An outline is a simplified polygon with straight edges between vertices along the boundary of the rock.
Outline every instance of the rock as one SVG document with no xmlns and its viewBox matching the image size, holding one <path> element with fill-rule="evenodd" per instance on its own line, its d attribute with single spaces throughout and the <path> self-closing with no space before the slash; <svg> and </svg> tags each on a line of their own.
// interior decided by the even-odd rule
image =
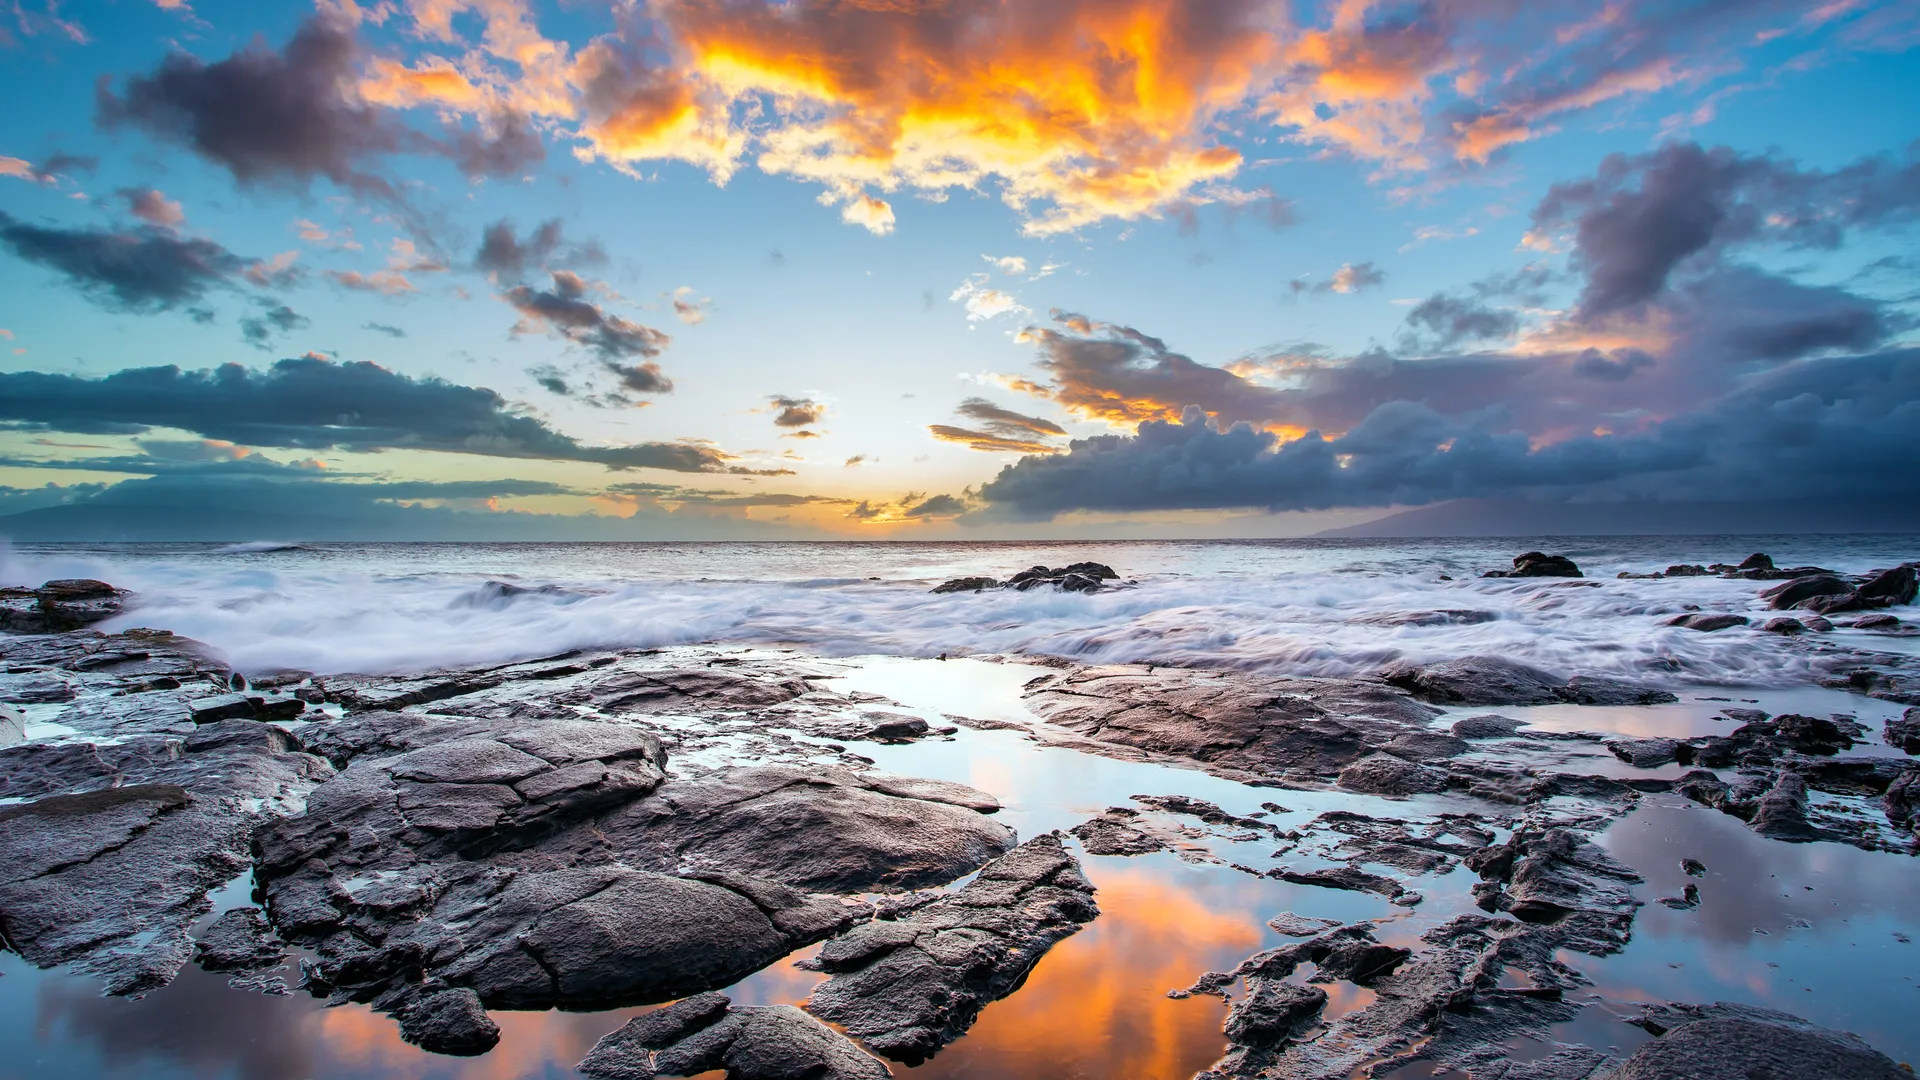
<svg viewBox="0 0 1920 1080">
<path fill-rule="evenodd" d="M 1748 617 L 1727 613 L 1694 613 L 1676 617 L 1668 621 L 1665 625 L 1705 632 L 1713 632 L 1739 626 L 1746 626 L 1749 622 Z"/>
<path fill-rule="evenodd" d="M 1003 587 L 997 579 L 982 577 L 966 577 L 948 580 L 930 591 L 935 594 L 944 594 L 962 592 L 979 592 L 990 589 L 997 589 Z"/>
<path fill-rule="evenodd" d="M 1643 705 L 1674 703 L 1679 699 L 1672 692 L 1628 681 L 1600 676 L 1579 675 L 1572 678 L 1558 691 L 1562 700 L 1572 704 L 1606 706 Z"/>
<path fill-rule="evenodd" d="M 1605 744 L 1615 757 L 1639 768 L 1653 768 L 1678 761 L 1682 764 L 1690 764 L 1692 759 L 1692 748 L 1674 739 L 1666 738 L 1609 739 Z"/>
<path fill-rule="evenodd" d="M 1802 619 L 1807 629 L 1818 632 L 1831 632 L 1834 628 L 1833 624 L 1828 620 L 1817 615 L 1813 615 Z"/>
<path fill-rule="evenodd" d="M 1328 999 L 1327 993 L 1316 986 L 1304 986 L 1261 977 L 1246 995 L 1233 1003 L 1222 1030 L 1233 1043 L 1270 1048 L 1295 1038 L 1315 1024 Z"/>
<path fill-rule="evenodd" d="M 1920 707 L 1907 708 L 1901 719 L 1887 721 L 1884 726 L 1884 739 L 1888 745 L 1897 747 L 1909 754 L 1920 754 Z"/>
<path fill-rule="evenodd" d="M 922 718 L 901 714 L 878 712 L 863 713 L 861 719 L 874 722 L 867 730 L 865 736 L 868 740 L 885 743 L 899 743 L 912 741 L 926 735 L 930 729 L 928 723 Z"/>
<path fill-rule="evenodd" d="M 195 960 L 204 970 L 218 972 L 251 972 L 273 967 L 285 960 L 287 953 L 284 943 L 274 934 L 260 909 L 248 906 L 231 909 L 221 914 L 195 943 Z"/>
<path fill-rule="evenodd" d="M 1454 736 L 1471 740 L 1509 738 L 1515 735 L 1524 724 L 1518 720 L 1490 714 L 1466 718 L 1455 722 L 1451 729 Z"/>
<path fill-rule="evenodd" d="M 1402 897 L 1407 891 L 1398 881 L 1358 870 L 1351 867 L 1338 867 L 1305 872 L 1282 870 L 1270 875 L 1292 884 L 1306 885 L 1350 891 L 1365 892 L 1385 897 L 1392 900 Z"/>
<path fill-rule="evenodd" d="M 489 1052 L 499 1042 L 500 1030 L 487 1014 L 478 995 L 471 988 L 457 987 L 435 991 L 415 992 L 409 988 L 401 1002 L 387 1004 L 399 1022 L 402 1038 L 431 1052 L 459 1056 L 473 1056 Z"/>
<path fill-rule="evenodd" d="M 1890 614 L 1883 613 L 1869 616 L 1859 619 L 1852 623 L 1852 628 L 1864 630 L 1882 631 L 1899 629 L 1903 625 L 1900 619 Z"/>
<path fill-rule="evenodd" d="M 0 588 L 0 631 L 19 634 L 58 633 L 80 629 L 116 616 L 126 609 L 133 594 L 100 581 L 89 579 L 65 579 L 46 582 L 37 589 Z"/>
<path fill-rule="evenodd" d="M 1311 937 L 1334 927 L 1341 925 L 1338 920 L 1299 916 L 1289 912 L 1276 916 L 1268 921 L 1268 925 L 1282 935 L 1294 937 Z"/>
<path fill-rule="evenodd" d="M 1447 773 L 1418 765 L 1387 754 L 1373 754 L 1347 767 L 1338 774 L 1339 785 L 1350 790 L 1399 797 L 1443 791 L 1447 785 Z"/>
<path fill-rule="evenodd" d="M 256 708 L 244 693 L 229 693 L 191 701 L 189 707 L 191 716 L 195 724 L 207 724 L 229 719 L 252 717 Z"/>
<path fill-rule="evenodd" d="M 1385 752 L 1411 761 L 1422 762 L 1437 762 L 1469 752 L 1472 748 L 1467 740 L 1456 735 L 1437 732 L 1414 732 L 1396 736 L 1381 747 Z"/>
<path fill-rule="evenodd" d="M 1807 606 L 1809 601 L 1827 597 L 1853 596 L 1855 590 L 1850 583 L 1835 575 L 1818 574 L 1805 577 L 1792 579 L 1762 591 L 1760 597 L 1768 601 L 1770 609 L 1781 610 Z"/>
<path fill-rule="evenodd" d="M 1322 781 L 1398 735 L 1427 730 L 1436 711 L 1387 686 L 1353 680 L 1275 677 L 1193 669 L 1121 665 L 1079 669 L 1040 677 L 1028 686 L 1025 702 L 1049 723 L 1086 738 L 1070 745 L 1116 756 L 1135 756 L 1131 751 L 1181 756 L 1218 771 Z"/>
<path fill-rule="evenodd" d="M 1920 574 L 1916 574 L 1916 564 L 1909 563 L 1877 573 L 1858 588 L 1858 595 L 1871 603 L 1889 605 L 1904 605 L 1913 603 L 1920 592 Z"/>
<path fill-rule="evenodd" d="M 1746 1015 L 1719 1016 L 1681 1024 L 1641 1047 L 1614 1070 L 1602 1074 L 1605 1080 L 1751 1080 L 1758 1077 L 1845 1077 L 1849 1080 L 1911 1080 L 1911 1073 L 1851 1034 L 1820 1028 L 1792 1016 L 1751 1008 Z"/>
<path fill-rule="evenodd" d="M 1565 556 L 1544 554 L 1540 552 L 1527 552 L 1514 558 L 1512 571 L 1487 571 L 1482 577 L 1542 577 L 1579 578 L 1583 576 L 1576 564 Z"/>
<path fill-rule="evenodd" d="M 1759 570 L 1770 571 L 1776 568 L 1773 561 L 1768 555 L 1762 553 L 1756 553 L 1749 556 L 1737 565 L 1736 570 Z"/>
<path fill-rule="evenodd" d="M 1806 782 L 1795 772 L 1782 770 L 1772 786 L 1761 798 L 1750 821 L 1750 827 L 1757 833 L 1778 840 L 1797 842 L 1813 842 L 1824 838 L 1819 830 L 1813 827 L 1807 818 L 1808 800 Z"/>
<path fill-rule="evenodd" d="M 184 740 L 183 747 L 187 753 L 203 753 L 231 746 L 259 747 L 278 753 L 301 752 L 303 748 L 297 739 L 284 729 L 257 720 L 245 719 L 227 719 L 206 724 L 199 727 Z"/>
<path fill-rule="evenodd" d="M 1684 857 L 1681 861 L 1681 867 L 1684 873 L 1692 877 L 1704 877 L 1707 872 L 1706 866 L 1698 860 Z"/>
<path fill-rule="evenodd" d="M 1406 690 L 1422 699 L 1450 705 L 1528 705 L 1558 703 L 1566 681 L 1536 668 L 1498 657 L 1486 656 L 1469 656 L 1425 666 L 1399 665 L 1382 672 L 1382 680 Z"/>
<path fill-rule="evenodd" d="M 1134 856 L 1166 850 L 1166 843 L 1158 837 L 1135 827 L 1139 812 L 1123 807 L 1112 807 L 1101 815 L 1075 826 L 1070 833 L 1081 841 L 1087 854 L 1100 855 Z"/>
<path fill-rule="evenodd" d="M 0 704 L 0 747 L 13 746 L 26 740 L 26 722 L 24 714 L 13 706 Z"/>
<path fill-rule="evenodd" d="M 1697 564 L 1677 564 L 1666 567 L 1663 576 L 1672 577 L 1710 576 L 1711 572 L 1704 566 Z"/>
<path fill-rule="evenodd" d="M 1056 834 L 1041 834 L 984 867 L 976 878 L 958 892 L 920 908 L 897 922 L 869 922 L 826 944 L 817 962 L 833 976 L 814 990 L 806 1008 L 816 1016 L 836 1024 L 884 1056 L 911 1063 L 926 1059 L 970 1028 L 983 1007 L 1017 988 L 1050 947 L 1099 915 L 1092 888 Z"/>
<path fill-rule="evenodd" d="M 728 1080 L 883 1080 L 892 1070 L 841 1035 L 792 1006 L 730 1008 L 726 996 L 708 992 L 636 1018 L 600 1040 L 578 1066 L 579 1073 L 594 1080 L 650 1080 L 659 1075 L 687 1076 L 721 1070 Z"/>
<path fill-rule="evenodd" d="M 1787 635 L 1793 635 L 1801 633 L 1807 630 L 1807 626 L 1797 619 L 1789 617 L 1775 617 L 1767 621 L 1762 627 L 1763 632 Z"/>
</svg>

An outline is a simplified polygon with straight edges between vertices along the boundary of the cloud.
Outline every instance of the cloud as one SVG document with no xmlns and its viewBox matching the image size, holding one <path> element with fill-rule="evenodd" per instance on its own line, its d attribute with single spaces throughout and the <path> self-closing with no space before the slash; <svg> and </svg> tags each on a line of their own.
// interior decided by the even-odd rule
<svg viewBox="0 0 1920 1080">
<path fill-rule="evenodd" d="M 525 240 L 517 239 L 514 224 L 504 219 L 487 226 L 474 260 L 475 267 L 503 282 L 522 281 L 532 272 L 563 264 L 576 267 L 605 264 L 608 257 L 597 241 L 569 244 L 563 236 L 563 223 L 557 218 L 541 223 L 528 233 Z"/>
<path fill-rule="evenodd" d="M 1520 316 L 1515 311 L 1496 309 L 1474 299 L 1435 294 L 1411 309 L 1405 319 L 1409 327 L 1428 330 L 1438 348 L 1449 348 L 1462 342 L 1511 339 L 1520 329 Z"/>
<path fill-rule="evenodd" d="M 671 296 L 671 304 L 677 318 L 687 325 L 697 325 L 703 322 L 711 312 L 712 302 L 710 298 L 694 299 L 694 290 L 687 286 L 680 286 Z"/>
<path fill-rule="evenodd" d="M 289 332 L 311 326 L 311 321 L 284 304 L 271 307 L 258 316 L 242 318 L 240 322 L 243 340 L 254 347 L 264 350 L 272 349 L 272 337 L 275 332 Z"/>
<path fill-rule="evenodd" d="M 0 176 L 22 179 L 45 185 L 54 185 L 68 172 L 92 172 L 98 166 L 98 159 L 90 156 L 80 156 L 57 152 L 50 155 L 38 166 L 24 159 L 0 155 Z"/>
<path fill-rule="evenodd" d="M 377 270 L 372 272 L 327 270 L 326 275 L 341 286 L 355 291 L 372 292 L 391 297 L 415 293 L 418 288 L 402 273 L 391 270 Z"/>
<path fill-rule="evenodd" d="M 1018 276 L 1026 273 L 1028 265 L 1027 261 L 1024 257 L 1013 256 L 996 257 L 982 254 L 982 258 L 1002 273 L 1011 276 Z"/>
<path fill-rule="evenodd" d="M 364 323 L 362 328 L 382 334 L 397 339 L 408 337 L 406 330 L 396 326 L 375 322 Z"/>
<path fill-rule="evenodd" d="M 1017 299 L 1006 292 L 988 287 L 986 274 L 972 276 L 950 295 L 950 301 L 963 303 L 970 322 L 984 321 L 1005 314 L 1016 313 L 1024 315 L 1030 313 L 1029 309 L 1018 303 Z"/>
<path fill-rule="evenodd" d="M 1707 149 L 1693 143 L 1673 143 L 1645 155 L 1610 155 L 1591 178 L 1555 184 L 1533 211 L 1531 236 L 1537 243 L 1566 228 L 1574 232 L 1573 264 L 1587 276 L 1578 314 L 1590 320 L 1637 307 L 1661 295 L 1677 272 L 1712 264 L 1737 245 L 1769 242 L 1791 247 L 1834 248 L 1852 228 L 1913 221 L 1920 212 L 1920 152 L 1903 159 L 1868 158 L 1833 171 L 1805 170 L 1775 157 L 1743 155 L 1728 148 Z"/>
<path fill-rule="evenodd" d="M 671 393 L 674 388 L 672 381 L 664 375 L 658 364 L 650 361 L 633 364 L 622 364 L 612 359 L 606 359 L 603 364 L 604 369 L 615 376 L 621 388 L 638 393 L 651 394 Z"/>
<path fill-rule="evenodd" d="M 844 466 L 849 468 L 856 467 L 866 463 L 871 459 L 866 455 L 855 455 L 846 459 Z"/>
<path fill-rule="evenodd" d="M 143 312 L 163 310 L 202 299 L 210 289 L 227 286 L 257 264 L 208 239 L 179 237 L 166 230 L 150 227 L 124 232 L 82 228 L 69 229 L 29 225 L 0 210 L 0 243 L 20 258 L 57 271 L 89 298 L 109 309 Z"/>
<path fill-rule="evenodd" d="M 1382 284 L 1386 276 L 1369 261 L 1356 264 L 1343 264 L 1327 280 L 1311 284 L 1302 278 L 1291 282 L 1291 291 L 1296 295 L 1304 292 L 1349 294 Z"/>
<path fill-rule="evenodd" d="M 1527 435 L 1478 421 L 1450 418 L 1414 401 L 1387 402 L 1342 436 L 1325 438 L 1317 431 L 1287 442 L 1243 423 L 1221 430 L 1195 408 L 1178 423 L 1148 422 L 1133 436 L 1107 435 L 1074 442 L 1068 454 L 1026 458 L 1005 468 L 979 491 L 991 515 L 1039 521 L 1069 511 L 1259 508 L 1271 511 L 1420 505 L 1449 499 L 1494 496 L 1726 500 L 1820 497 L 1910 498 L 1920 491 L 1920 445 L 1909 434 L 1920 417 L 1920 349 L 1802 361 L 1769 370 L 1701 410 L 1670 417 L 1631 434 L 1586 434 L 1537 446 Z"/>
<path fill-rule="evenodd" d="M 1019 338 L 1036 346 L 1039 356 L 1035 364 L 1053 378 L 1051 395 L 1063 408 L 1084 418 L 1129 425 L 1148 420 L 1179 417 L 1190 404 L 1223 419 L 1265 422 L 1282 411 L 1287 395 L 1252 383 L 1222 369 L 1201 364 L 1168 348 L 1164 342 L 1126 326 L 1094 321 L 1075 313 L 1054 311 L 1054 327 L 1028 327 Z"/>
<path fill-rule="evenodd" d="M 613 469 L 650 468 L 684 472 L 763 474 L 728 464 L 732 456 L 705 444 L 685 442 L 606 446 L 585 445 L 535 418 L 512 413 L 496 391 L 428 378 L 416 379 L 364 361 L 341 364 L 311 357 L 279 360 L 263 372 L 232 364 L 209 370 L 187 372 L 175 367 L 129 369 L 100 378 L 34 372 L 0 373 L 0 420 L 33 429 L 89 433 L 139 433 L 160 427 L 249 446 L 366 452 L 412 449 L 504 458 L 562 460 L 598 463 Z"/>
<path fill-rule="evenodd" d="M 961 500 L 948 494 L 938 494 L 913 503 L 901 511 L 902 516 L 908 519 L 927 519 L 956 517 L 966 512 L 968 506 Z"/>
<path fill-rule="evenodd" d="M 819 423 L 825 413 L 825 404 L 811 399 L 780 396 L 774 396 L 769 399 L 774 409 L 778 410 L 773 422 L 776 426 L 784 428 L 800 428 Z"/>
<path fill-rule="evenodd" d="M 1043 418 L 1025 415 L 997 406 L 983 398 L 971 397 L 963 401 L 956 411 L 961 415 L 980 422 L 989 429 L 1001 434 L 1023 433 L 1044 436 L 1064 436 L 1067 432 L 1059 425 Z"/>
<path fill-rule="evenodd" d="M 523 317 L 511 331 L 515 336 L 531 333 L 543 328 L 591 351 L 610 364 L 635 357 L 656 357 L 671 341 L 669 334 L 613 315 L 586 299 L 587 281 L 571 271 L 557 270 L 550 272 L 551 290 L 539 290 L 527 285 L 516 285 L 501 295 Z M 658 367 L 641 364 L 655 373 L 647 392 L 670 392 L 672 383 L 657 375 Z"/>
<path fill-rule="evenodd" d="M 1040 454 L 1056 452 L 1058 448 L 1046 439 L 1067 434 L 1058 424 L 1040 417 L 1029 416 L 998 406 L 983 398 L 971 397 L 963 401 L 956 411 L 960 416 L 978 423 L 977 429 L 940 424 L 930 425 L 928 430 L 937 440 L 961 444 L 982 452 Z"/>
<path fill-rule="evenodd" d="M 149 225 L 164 229 L 176 229 L 185 222 L 185 215 L 180 202 L 167 199 L 160 191 L 145 187 L 121 189 L 119 193 L 126 202 L 128 211 Z"/>
<path fill-rule="evenodd" d="M 1059 448 L 1049 443 L 1035 439 L 1004 435 L 993 432 L 970 429 L 941 424 L 929 425 L 928 431 L 937 440 L 965 445 L 974 450 L 985 452 L 1033 454 L 1045 454 L 1057 452 Z"/>
<path fill-rule="evenodd" d="M 388 182 L 363 170 L 365 162 L 419 144 L 416 136 L 385 109 L 362 101 L 354 91 L 358 50 L 352 26 L 326 16 L 315 16 L 303 23 L 281 53 L 258 42 L 211 65 L 183 52 L 169 55 L 149 74 L 130 76 L 116 95 L 109 77 L 102 77 L 97 92 L 97 119 L 104 128 L 133 127 L 178 144 L 227 169 L 240 184 L 287 183 L 303 187 L 317 176 L 362 193 L 393 194 Z"/>
</svg>

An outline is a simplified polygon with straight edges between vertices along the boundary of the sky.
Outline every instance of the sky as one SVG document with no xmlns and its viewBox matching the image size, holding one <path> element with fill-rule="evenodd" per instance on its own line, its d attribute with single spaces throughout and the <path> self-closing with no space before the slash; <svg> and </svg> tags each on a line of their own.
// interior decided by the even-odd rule
<svg viewBox="0 0 1920 1080">
<path fill-rule="evenodd" d="M 1911 499 L 1920 492 L 1920 59 L 1920 6 L 1904 0 L 1433 0 L 1423 3 L 1238 0 L 319 0 L 8 0 L 0 14 L 0 321 L 0 535 L 196 519 L 212 530 L 451 538 L 939 538 L 1299 535 L 1461 498 L 1548 503 Z"/>
</svg>

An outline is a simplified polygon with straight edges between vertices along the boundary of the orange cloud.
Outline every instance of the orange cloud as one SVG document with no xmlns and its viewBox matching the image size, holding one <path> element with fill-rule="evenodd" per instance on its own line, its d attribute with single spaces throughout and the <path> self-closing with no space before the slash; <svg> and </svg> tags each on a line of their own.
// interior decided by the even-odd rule
<svg viewBox="0 0 1920 1080">
<path fill-rule="evenodd" d="M 438 57 L 430 57 L 414 68 L 386 58 L 376 58 L 370 65 L 370 73 L 359 85 L 359 93 L 366 100 L 391 107 L 407 107 L 420 104 L 442 105 L 461 111 L 476 111 L 487 101 L 487 94 L 450 63 Z"/>
</svg>

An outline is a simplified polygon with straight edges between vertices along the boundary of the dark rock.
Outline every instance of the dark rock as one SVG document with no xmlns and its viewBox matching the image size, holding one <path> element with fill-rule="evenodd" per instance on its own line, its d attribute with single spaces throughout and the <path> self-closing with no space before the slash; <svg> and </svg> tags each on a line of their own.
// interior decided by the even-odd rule
<svg viewBox="0 0 1920 1080">
<path fill-rule="evenodd" d="M 1920 576 L 1916 572 L 1916 564 L 1909 563 L 1877 573 L 1858 588 L 1857 592 L 1863 599 L 1875 604 L 1892 605 L 1912 604 L 1920 592 Z"/>
<path fill-rule="evenodd" d="M 1800 620 L 1789 617 L 1776 617 L 1768 620 L 1761 628 L 1764 632 L 1788 635 L 1795 635 L 1803 632 L 1808 629 Z"/>
<path fill-rule="evenodd" d="M 1804 780 L 1795 772 L 1782 770 L 1772 786 L 1759 800 L 1749 824 L 1753 831 L 1776 840 L 1807 842 L 1823 839 L 1821 832 L 1810 823 L 1807 816 L 1808 806 L 1807 788 Z"/>
<path fill-rule="evenodd" d="M 1762 591 L 1760 597 L 1768 601 L 1770 609 L 1782 610 L 1806 606 L 1808 601 L 1825 597 L 1852 596 L 1855 588 L 1850 583 L 1837 576 L 1824 573 L 1790 580 Z"/>
<path fill-rule="evenodd" d="M 1087 854 L 1100 855 L 1133 856 L 1165 850 L 1166 844 L 1160 837 L 1136 827 L 1138 812 L 1125 807 L 1115 807 L 1073 828 L 1070 833 L 1081 841 Z"/>
<path fill-rule="evenodd" d="M 1907 708 L 1901 719 L 1887 721 L 1884 726 L 1884 739 L 1888 745 L 1897 747 L 1909 754 L 1920 754 L 1920 707 Z"/>
<path fill-rule="evenodd" d="M 1704 877 L 1707 871 L 1705 865 L 1699 861 L 1691 858 L 1682 858 L 1681 865 L 1683 872 L 1692 877 Z"/>
<path fill-rule="evenodd" d="M 1437 732 L 1413 732 L 1394 737 L 1381 747 L 1385 752 L 1411 761 L 1422 762 L 1441 761 L 1468 752 L 1473 748 L 1467 740 L 1456 735 Z"/>
<path fill-rule="evenodd" d="M 1773 561 L 1768 555 L 1762 553 L 1756 553 L 1749 556 L 1737 565 L 1736 570 L 1765 570 L 1770 571 L 1776 568 Z"/>
<path fill-rule="evenodd" d="M 1800 607 L 1820 615 L 1827 615 L 1861 610 L 1870 606 L 1858 593 L 1850 592 L 1843 594 L 1818 596 L 1802 602 Z"/>
<path fill-rule="evenodd" d="M 880 1080 L 892 1074 L 884 1063 L 868 1055 L 848 1039 L 791 1006 L 730 1008 L 726 996 L 711 993 L 698 995 L 629 1021 L 626 1025 L 601 1039 L 578 1065 L 579 1073 L 594 1080 L 650 1080 L 659 1075 L 687 1076 L 721 1070 L 728 1080 Z"/>
<path fill-rule="evenodd" d="M 864 734 L 868 740 L 886 743 L 897 743 L 913 741 L 926 735 L 930 729 L 928 723 L 922 718 L 901 714 L 873 712 L 863 714 L 861 719 L 873 722 Z"/>
<path fill-rule="evenodd" d="M 89 579 L 65 579 L 45 582 L 39 589 L 0 588 L 0 631 L 19 634 L 57 633 L 77 630 L 120 614 L 129 604 L 132 594 L 100 581 Z"/>
<path fill-rule="evenodd" d="M 1515 735 L 1524 724 L 1517 720 L 1492 714 L 1465 718 L 1455 722 L 1451 729 L 1454 735 L 1461 738 L 1474 740 L 1507 738 Z"/>
<path fill-rule="evenodd" d="M 228 719 L 202 725 L 184 739 L 183 747 L 187 753 L 203 753 L 229 746 L 246 746 L 263 748 L 276 753 L 301 752 L 303 748 L 297 738 L 284 729 L 257 720 L 243 719 Z"/>
<path fill-rule="evenodd" d="M 1700 901 L 1700 894 L 1698 886 L 1692 883 L 1687 883 L 1684 887 L 1681 895 L 1677 897 L 1660 897 L 1658 902 L 1669 909 L 1676 910 L 1691 910 L 1697 907 Z"/>
<path fill-rule="evenodd" d="M 1272 1047 L 1296 1038 L 1315 1024 L 1328 999 L 1327 993 L 1316 986 L 1304 986 L 1261 977 L 1246 995 L 1233 1003 L 1224 1026 L 1224 1032 L 1232 1042 L 1249 1046 Z"/>
<path fill-rule="evenodd" d="M 1294 937 L 1313 937 L 1341 924 L 1336 920 L 1322 918 L 1304 917 L 1288 912 L 1274 917 L 1268 921 L 1268 925 L 1282 935 Z"/>
<path fill-rule="evenodd" d="M 1390 900 L 1399 899 L 1406 893 L 1405 887 L 1393 879 L 1368 873 L 1349 867 L 1338 867 L 1305 872 L 1286 870 L 1274 872 L 1272 876 L 1292 884 L 1306 885 L 1350 891 L 1365 892 L 1382 896 Z"/>
<path fill-rule="evenodd" d="M 819 965 L 833 976 L 815 990 L 806 1007 L 817 1016 L 837 1024 L 884 1056 L 911 1063 L 926 1059 L 970 1028 L 983 1007 L 1016 989 L 1051 946 L 1097 916 L 1091 887 L 1057 835 L 1044 833 L 989 864 L 964 889 L 918 909 L 898 922 L 871 922 L 827 943 L 819 955 Z"/>
<path fill-rule="evenodd" d="M 948 580 L 930 591 L 935 594 L 944 594 L 962 592 L 978 592 L 986 590 L 1002 588 L 1001 583 L 995 579 L 983 577 L 968 577 Z"/>
<path fill-rule="evenodd" d="M 431 1052 L 459 1056 L 473 1056 L 489 1052 L 499 1042 L 499 1028 L 487 1014 L 478 995 L 471 988 L 457 987 L 433 991 L 414 991 L 409 987 L 400 1002 L 387 1004 L 399 1022 L 402 1038 Z"/>
<path fill-rule="evenodd" d="M 1890 614 L 1883 613 L 1869 616 L 1856 620 L 1851 627 L 1855 629 L 1881 631 L 1899 629 L 1903 624 L 1899 618 Z"/>
<path fill-rule="evenodd" d="M 229 693 L 192 701 L 189 706 L 192 721 L 197 724 L 208 724 L 235 718 L 251 718 L 255 713 L 255 704 L 244 693 Z"/>
<path fill-rule="evenodd" d="M 1517 662 L 1490 656 L 1469 656 L 1425 666 L 1399 665 L 1382 673 L 1382 679 L 1423 699 L 1449 705 L 1529 705 L 1558 703 L 1566 681 L 1541 670 Z"/>
<path fill-rule="evenodd" d="M 1668 738 L 1609 739 L 1605 744 L 1614 756 L 1639 768 L 1653 768 L 1678 761 L 1682 764 L 1689 764 L 1692 759 L 1692 748 L 1676 740 Z"/>
<path fill-rule="evenodd" d="M 1387 754 L 1382 753 L 1368 756 L 1346 767 L 1337 775 L 1340 785 L 1350 790 L 1399 797 L 1443 791 L 1447 785 L 1447 775 L 1442 771 L 1418 765 Z"/>
<path fill-rule="evenodd" d="M 1666 568 L 1663 576 L 1672 577 L 1708 576 L 1712 573 L 1704 566 L 1697 564 L 1675 564 Z"/>
<path fill-rule="evenodd" d="M 275 935 L 261 911 L 254 907 L 238 907 L 222 913 L 196 941 L 195 960 L 205 970 L 219 972 L 251 972 L 273 967 L 285 960 L 287 953 L 284 943 Z"/>
<path fill-rule="evenodd" d="M 1748 617 L 1727 613 L 1694 613 L 1676 617 L 1668 621 L 1666 625 L 1685 628 L 1703 632 L 1713 632 L 1739 626 L 1746 626 L 1749 622 Z"/>
<path fill-rule="evenodd" d="M 1578 675 L 1571 678 L 1559 692 L 1562 700 L 1572 704 L 1606 706 L 1644 705 L 1673 703 L 1678 701 L 1677 695 L 1668 691 L 1628 681 L 1599 676 Z"/>
<path fill-rule="evenodd" d="M 1674 1027 L 1642 1047 L 1604 1077 L 1608 1080 L 1753 1080 L 1760 1077 L 1844 1077 L 1850 1080 L 1910 1080 L 1912 1074 L 1855 1036 L 1815 1026 L 1790 1015 L 1748 1008 L 1745 1015 L 1712 1016 Z"/>
<path fill-rule="evenodd" d="M 1579 578 L 1583 576 L 1576 564 L 1571 559 L 1558 555 L 1549 555 L 1539 552 L 1527 552 L 1514 558 L 1512 571 L 1487 571 L 1482 577 L 1540 577 Z"/>
<path fill-rule="evenodd" d="M 1802 620 L 1807 629 L 1817 632 L 1830 632 L 1835 628 L 1829 620 L 1814 614 Z"/>
</svg>

